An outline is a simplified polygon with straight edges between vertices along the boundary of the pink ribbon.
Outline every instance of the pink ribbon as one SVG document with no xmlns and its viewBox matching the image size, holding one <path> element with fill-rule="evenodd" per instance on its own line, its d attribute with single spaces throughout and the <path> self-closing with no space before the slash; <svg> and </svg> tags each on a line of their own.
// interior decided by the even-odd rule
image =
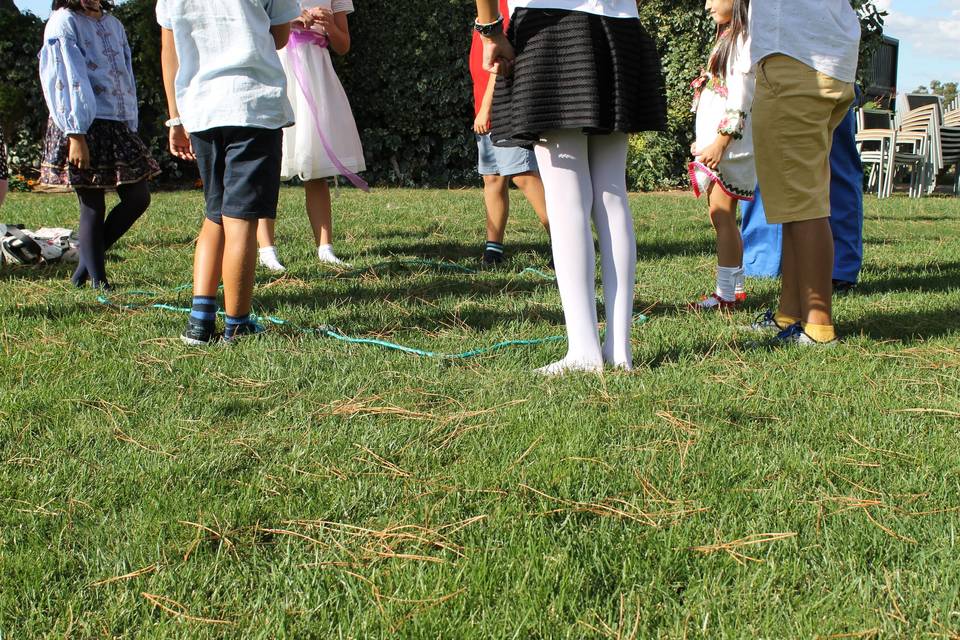
<svg viewBox="0 0 960 640">
<path fill-rule="evenodd" d="M 365 192 L 370 192 L 369 184 L 359 176 L 348 169 L 339 159 L 334 152 L 321 127 L 316 101 L 308 86 L 300 57 L 300 45 L 314 45 L 326 48 L 330 45 L 326 35 L 310 29 L 293 29 L 288 42 L 289 58 L 294 75 L 301 90 L 308 104 L 313 117 L 315 128 L 325 151 L 339 172 L 355 186 Z"/>
</svg>

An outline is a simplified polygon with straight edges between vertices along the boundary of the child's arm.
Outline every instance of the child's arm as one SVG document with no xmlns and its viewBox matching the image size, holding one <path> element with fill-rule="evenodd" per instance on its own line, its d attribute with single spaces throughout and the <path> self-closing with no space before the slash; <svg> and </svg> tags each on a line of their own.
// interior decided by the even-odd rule
<svg viewBox="0 0 960 640">
<path fill-rule="evenodd" d="M 338 55 L 344 55 L 350 51 L 351 40 L 348 23 L 348 11 L 334 11 L 319 7 L 311 11 L 315 19 L 314 24 L 321 27 L 328 39 L 330 48 Z"/>
<path fill-rule="evenodd" d="M 291 26 L 290 22 L 285 24 L 271 26 L 270 32 L 274 40 L 276 49 L 279 50 L 284 48 L 287 44 L 291 30 Z"/>
<path fill-rule="evenodd" d="M 491 76 L 488 80 L 487 88 L 482 99 L 479 111 L 474 123 L 474 130 L 476 134 L 483 135 L 489 133 L 492 125 L 491 120 L 493 99 L 495 91 L 495 84 L 496 76 Z"/>
<path fill-rule="evenodd" d="M 161 31 L 161 62 L 163 79 L 170 120 L 180 118 L 176 97 L 176 78 L 179 68 L 179 58 L 176 50 L 173 31 L 163 27 Z M 189 135 L 182 124 L 170 127 L 169 136 L 169 145 L 171 153 L 182 160 L 195 160 Z"/>
<path fill-rule="evenodd" d="M 713 169 L 717 168 L 728 146 L 734 141 L 742 138 L 742 133 L 752 108 L 755 86 L 755 73 L 750 61 L 749 40 L 741 40 L 725 79 L 726 85 L 728 91 L 725 114 L 718 127 L 718 135 L 714 143 L 695 153 L 700 162 Z"/>
<path fill-rule="evenodd" d="M 96 116 L 96 96 L 87 74 L 86 60 L 82 54 L 71 26 L 61 17 L 61 24 L 48 24 L 44 45 L 40 53 L 40 76 L 49 113 L 56 126 L 69 137 L 68 162 L 81 169 L 89 168 L 89 154 L 85 137 Z"/>
</svg>

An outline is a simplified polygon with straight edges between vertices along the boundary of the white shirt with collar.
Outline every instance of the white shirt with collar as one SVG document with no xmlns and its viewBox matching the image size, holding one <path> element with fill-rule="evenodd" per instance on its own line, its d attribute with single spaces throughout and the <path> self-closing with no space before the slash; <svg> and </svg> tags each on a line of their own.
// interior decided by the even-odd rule
<svg viewBox="0 0 960 640">
<path fill-rule="evenodd" d="M 848 0 L 754 0 L 749 7 L 749 30 L 752 40 L 751 57 L 754 64 L 771 55 L 782 54 L 793 58 L 826 75 L 845 82 L 854 82 L 856 78 L 861 30 L 859 19 Z"/>
</svg>

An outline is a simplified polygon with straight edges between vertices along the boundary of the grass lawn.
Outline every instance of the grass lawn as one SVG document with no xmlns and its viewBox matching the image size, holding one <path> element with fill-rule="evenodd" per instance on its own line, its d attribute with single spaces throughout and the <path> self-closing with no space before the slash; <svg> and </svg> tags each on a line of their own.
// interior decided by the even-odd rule
<svg viewBox="0 0 960 640">
<path fill-rule="evenodd" d="M 714 259 L 705 206 L 687 195 L 634 196 L 640 256 L 637 309 L 651 318 L 634 332 L 636 372 L 541 379 L 530 371 L 563 355 L 562 342 L 515 348 L 460 362 L 429 359 L 308 335 L 288 325 L 231 348 L 187 349 L 177 338 L 186 317 L 169 311 L 109 307 L 67 285 L 68 267 L 0 273 L 0 637 L 259 638 L 676 638 L 949 637 L 960 633 L 960 210 L 955 199 L 867 201 L 866 267 L 858 290 L 835 305 L 845 343 L 834 350 L 758 350 L 738 328 L 775 300 L 776 282 L 751 280 L 749 308 L 730 317 L 688 315 L 682 307 L 711 287 Z M 258 272 L 256 309 L 307 327 L 332 325 L 347 333 L 451 353 L 513 339 L 543 338 L 563 332 L 555 284 L 523 269 L 546 266 L 546 244 L 529 207 L 518 196 L 508 238 L 511 261 L 504 269 L 473 275 L 424 266 L 392 265 L 344 277 L 315 263 L 299 190 L 283 190 L 279 245 L 290 272 L 279 279 Z M 340 254 L 358 265 L 421 257 L 475 266 L 484 228 L 479 191 L 380 191 L 367 195 L 342 189 L 335 199 Z M 201 195 L 156 194 L 152 209 L 107 261 L 118 302 L 188 304 L 189 292 L 171 290 L 189 280 Z M 0 213 L 3 222 L 74 226 L 77 213 L 72 197 L 13 194 Z"/>
</svg>

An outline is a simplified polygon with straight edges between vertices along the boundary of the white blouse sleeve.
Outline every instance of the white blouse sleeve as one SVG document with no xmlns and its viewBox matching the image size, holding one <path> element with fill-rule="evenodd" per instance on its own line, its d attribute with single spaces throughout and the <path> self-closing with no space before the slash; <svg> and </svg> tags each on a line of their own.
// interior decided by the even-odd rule
<svg viewBox="0 0 960 640">
<path fill-rule="evenodd" d="M 751 63 L 749 38 L 741 37 L 732 62 L 727 72 L 726 83 L 728 93 L 726 101 L 726 110 L 718 129 L 718 133 L 728 135 L 736 139 L 740 139 L 747 120 L 752 110 L 755 91 L 755 68 Z"/>
</svg>

